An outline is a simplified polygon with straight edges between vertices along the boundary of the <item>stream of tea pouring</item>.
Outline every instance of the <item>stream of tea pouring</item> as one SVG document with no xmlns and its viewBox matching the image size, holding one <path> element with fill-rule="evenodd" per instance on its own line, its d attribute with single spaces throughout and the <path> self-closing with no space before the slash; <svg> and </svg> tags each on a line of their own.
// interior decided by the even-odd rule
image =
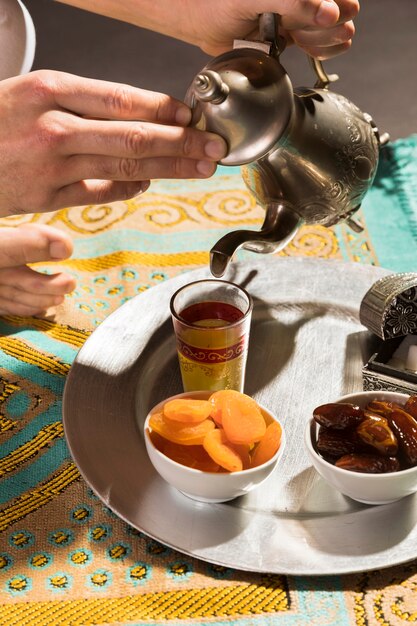
<svg viewBox="0 0 417 626">
<path fill-rule="evenodd" d="M 301 87 L 294 89 L 287 73 L 280 62 L 280 55 L 285 47 L 285 40 L 278 35 L 279 15 L 266 13 L 259 17 L 260 41 L 236 40 L 233 50 L 213 59 L 196 75 L 187 92 L 185 100 L 193 111 L 192 126 L 220 134 L 228 143 L 228 154 L 220 163 L 224 165 L 242 165 L 242 178 L 259 205 L 265 209 L 265 219 L 260 231 L 244 230 L 231 231 L 221 238 L 210 251 L 210 270 L 215 277 L 222 277 L 235 252 L 240 248 L 260 253 L 272 253 L 284 248 L 295 235 L 302 224 L 316 224 L 331 226 L 344 220 L 356 231 L 362 230 L 362 225 L 353 218 L 374 179 L 379 159 L 380 147 L 389 141 L 388 133 L 381 135 L 371 117 L 346 98 L 329 90 L 328 85 L 338 79 L 336 75 L 327 76 L 320 61 L 309 58 L 316 75 L 314 88 Z"/>
</svg>

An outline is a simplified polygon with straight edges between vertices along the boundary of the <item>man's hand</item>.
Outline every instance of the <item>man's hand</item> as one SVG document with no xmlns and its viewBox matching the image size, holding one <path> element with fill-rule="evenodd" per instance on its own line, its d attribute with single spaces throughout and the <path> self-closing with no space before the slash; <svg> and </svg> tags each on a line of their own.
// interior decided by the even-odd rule
<svg viewBox="0 0 417 626">
<path fill-rule="evenodd" d="M 259 14 L 271 12 L 280 15 L 281 34 L 286 38 L 288 43 L 295 43 L 307 53 L 317 58 L 326 59 L 344 52 L 350 48 L 355 29 L 352 21 L 359 12 L 359 0 L 210 0 L 189 0 L 188 5 L 191 23 L 194 28 L 198 45 L 208 54 L 217 55 L 232 48 L 234 39 L 257 39 Z"/>
<path fill-rule="evenodd" d="M 0 216 L 26 213 L 50 211 L 68 206 L 106 203 L 134 196 L 146 190 L 152 178 L 203 178 L 211 176 L 216 168 L 216 162 L 226 155 L 226 143 L 219 136 L 187 127 L 191 114 L 186 105 L 166 95 L 138 89 L 125 85 L 83 78 L 60 72 L 42 70 L 0 82 Z"/>
<path fill-rule="evenodd" d="M 321 59 L 326 59 L 349 50 L 354 32 L 353 20 L 359 12 L 359 0 L 170 0 L 170 2 L 156 2 L 152 0 L 74 0 L 58 0 L 64 3 L 131 23 L 184 41 L 198 46 L 207 53 L 215 56 L 232 48 L 234 39 L 255 39 L 258 35 L 258 22 L 260 13 L 275 13 L 281 16 L 282 33 L 289 43 L 295 43 L 309 54 Z"/>
<path fill-rule="evenodd" d="M 64 273 L 45 274 L 37 272 L 26 264 L 40 262 L 59 261 L 71 256 L 73 247 L 70 238 L 64 233 L 46 225 L 36 224 L 26 224 L 18 227 L 7 227 L 0 228 L 0 315 L 10 315 L 28 316 L 37 315 L 42 316 L 64 301 L 64 296 L 75 288 L 75 280 L 71 275 Z"/>
</svg>

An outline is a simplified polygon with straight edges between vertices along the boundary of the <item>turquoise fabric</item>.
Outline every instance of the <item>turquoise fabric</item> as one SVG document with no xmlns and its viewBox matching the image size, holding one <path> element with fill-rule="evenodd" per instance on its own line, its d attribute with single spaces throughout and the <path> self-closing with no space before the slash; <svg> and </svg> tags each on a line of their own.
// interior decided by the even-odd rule
<svg viewBox="0 0 417 626">
<path fill-rule="evenodd" d="M 408 138 L 399 140 L 387 145 L 381 152 L 381 156 L 377 173 L 373 186 L 366 196 L 362 207 L 366 222 L 379 263 L 383 267 L 397 272 L 412 271 L 417 271 L 417 133 Z"/>
</svg>

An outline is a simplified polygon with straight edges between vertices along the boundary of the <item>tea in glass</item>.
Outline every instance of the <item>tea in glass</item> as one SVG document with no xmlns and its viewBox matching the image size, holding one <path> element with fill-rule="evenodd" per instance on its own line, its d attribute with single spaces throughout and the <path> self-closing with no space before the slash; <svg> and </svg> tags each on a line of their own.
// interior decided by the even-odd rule
<svg viewBox="0 0 417 626">
<path fill-rule="evenodd" d="M 232 283 L 220 280 L 208 279 L 185 285 L 174 294 L 171 300 L 171 311 L 177 343 L 177 349 L 184 391 L 231 389 L 243 392 L 252 308 L 252 301 L 247 291 Z"/>
</svg>

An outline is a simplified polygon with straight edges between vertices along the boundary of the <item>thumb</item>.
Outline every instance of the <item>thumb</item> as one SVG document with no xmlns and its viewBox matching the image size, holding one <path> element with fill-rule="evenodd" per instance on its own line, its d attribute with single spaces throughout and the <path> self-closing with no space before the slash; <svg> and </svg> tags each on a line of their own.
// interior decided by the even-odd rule
<svg viewBox="0 0 417 626">
<path fill-rule="evenodd" d="M 281 3 L 281 8 L 275 8 L 275 11 L 279 13 L 281 17 L 281 27 L 287 30 L 291 30 L 309 28 L 330 27 L 336 25 L 340 15 L 340 11 L 338 5 L 335 0 L 292 0 L 294 1 L 283 0 Z"/>
<path fill-rule="evenodd" d="M 56 229 L 49 226 L 38 224 L 25 224 L 17 227 L 0 228 L 0 268 L 12 267 L 16 267 L 32 263 L 65 259 L 72 255 L 73 245 L 71 239 L 64 233 Z"/>
</svg>

